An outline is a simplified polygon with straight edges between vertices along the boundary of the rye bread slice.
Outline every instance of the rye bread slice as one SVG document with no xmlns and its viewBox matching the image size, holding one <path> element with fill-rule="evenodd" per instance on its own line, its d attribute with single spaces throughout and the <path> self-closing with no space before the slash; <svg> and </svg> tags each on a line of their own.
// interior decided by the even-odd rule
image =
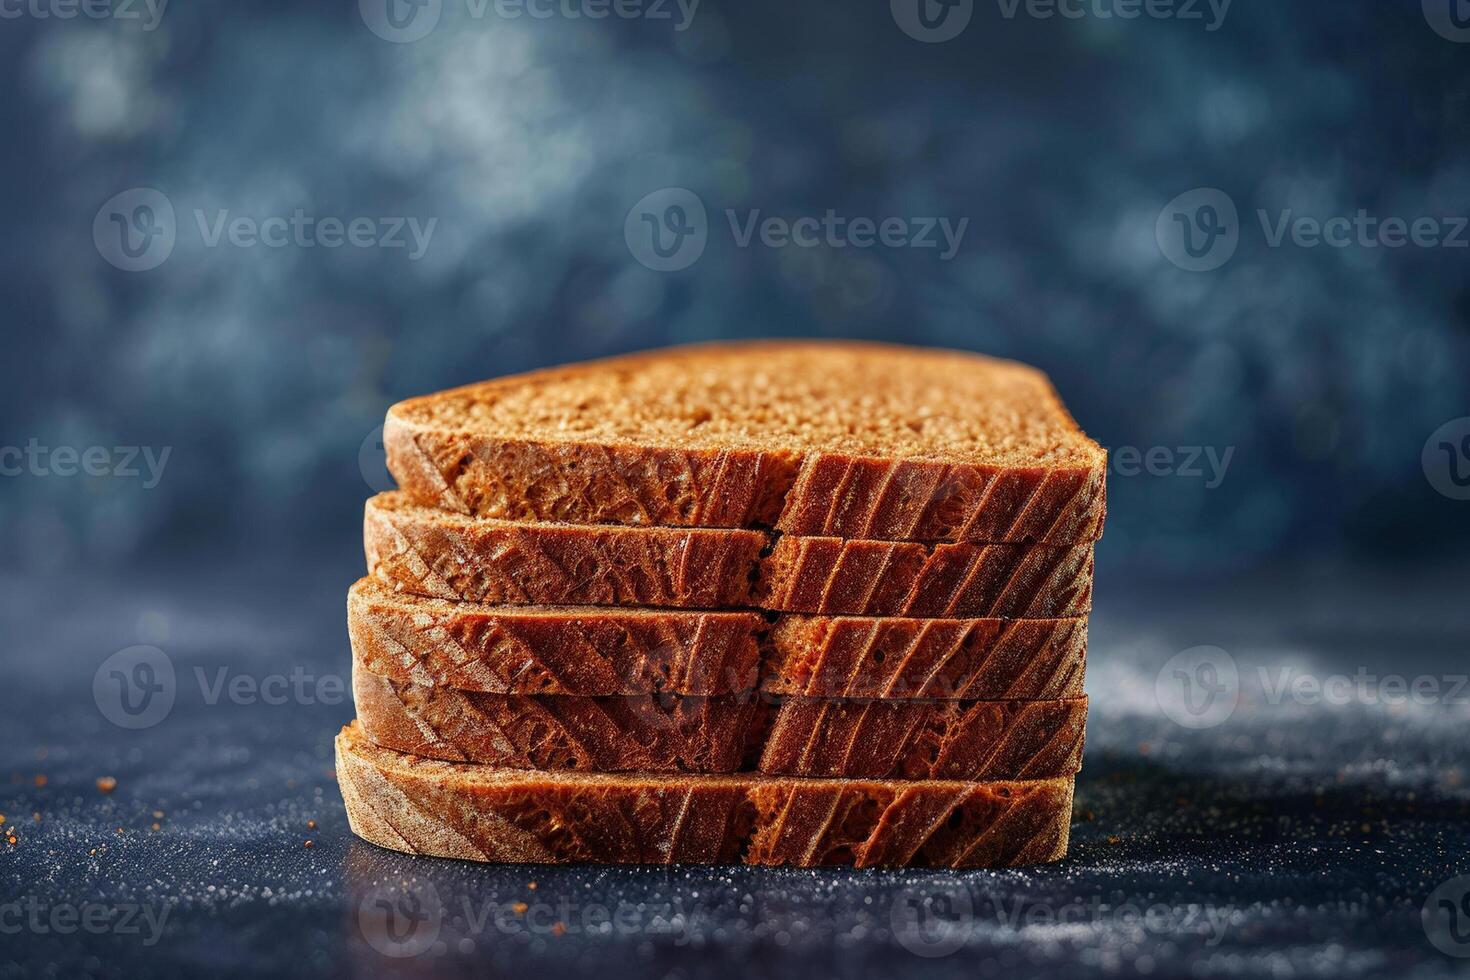
<svg viewBox="0 0 1470 980">
<path fill-rule="evenodd" d="M 419 503 L 466 514 L 508 519 L 657 526 L 770 528 L 798 535 L 885 540 L 1076 543 L 1100 537 L 1105 515 L 1105 452 L 1079 430 L 1044 374 L 1024 365 L 961 352 L 849 342 L 786 341 L 675 348 L 511 376 L 402 402 L 389 409 L 383 435 L 390 470 L 402 488 Z"/>
<path fill-rule="evenodd" d="M 351 587 L 348 598 L 348 631 L 356 663 L 371 672 L 397 680 L 491 693 L 598 696 L 670 692 L 699 695 L 738 693 L 754 689 L 759 681 L 760 639 L 770 627 L 759 611 L 676 611 L 643 607 L 515 606 L 452 602 L 400 593 L 369 577 Z"/>
<path fill-rule="evenodd" d="M 366 671 L 357 663 L 353 680 L 358 722 L 365 734 L 379 746 L 431 758 L 515 768 L 617 772 L 726 773 L 749 770 L 775 775 L 920 779 L 1032 779 L 1074 775 L 1081 767 L 1087 700 L 992 702 L 892 700 L 849 701 L 777 698 L 753 693 L 720 696 L 636 695 L 590 698 L 559 695 L 504 695 L 395 681 Z"/>
<path fill-rule="evenodd" d="M 376 747 L 354 726 L 345 727 L 336 739 L 336 771 L 353 833 L 370 842 L 400 852 L 500 863 L 701 864 L 900 866 L 969 868 L 1018 866 L 1058 860 L 1066 855 L 1074 786 L 1071 778 L 1016 782 L 825 780 L 757 775 L 680 775 L 552 773 L 429 760 Z"/>
<path fill-rule="evenodd" d="M 546 605 L 646 605 L 679 608 L 755 607 L 777 612 L 954 618 L 1057 618 L 1086 615 L 1092 602 L 1093 548 L 1089 543 L 1056 548 L 1044 545 L 952 543 L 932 546 L 918 543 L 779 536 L 765 558 L 766 536 L 756 531 L 521 522 L 467 517 L 413 504 L 403 493 L 384 493 L 366 502 L 364 533 L 368 571 L 396 590 L 453 601 Z"/>
<path fill-rule="evenodd" d="M 483 692 L 596 696 L 662 693 L 716 695 L 749 691 L 759 683 L 768 693 L 823 698 L 914 698 L 984 700 L 1046 700 L 1079 696 L 1083 691 L 1087 630 L 1086 618 L 1026 620 L 779 615 L 770 620 L 757 611 L 707 611 L 609 607 L 531 607 L 458 603 L 400 593 L 371 578 L 362 579 L 348 591 L 348 629 L 356 662 L 371 672 L 397 680 Z"/>
</svg>

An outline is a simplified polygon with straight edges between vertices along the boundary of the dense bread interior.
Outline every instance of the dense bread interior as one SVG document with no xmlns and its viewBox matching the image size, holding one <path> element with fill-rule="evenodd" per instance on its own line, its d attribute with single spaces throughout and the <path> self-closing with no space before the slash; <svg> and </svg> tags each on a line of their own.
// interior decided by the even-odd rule
<svg viewBox="0 0 1470 980">
<path fill-rule="evenodd" d="M 743 449 L 838 452 L 871 457 L 941 460 L 993 466 L 1101 469 L 1104 451 L 1079 431 L 1044 375 L 1025 365 L 965 353 L 853 343 L 773 342 L 692 347 L 588 363 L 500 379 L 396 404 L 389 415 L 410 426 L 526 440 L 708 449 Z"/>
</svg>

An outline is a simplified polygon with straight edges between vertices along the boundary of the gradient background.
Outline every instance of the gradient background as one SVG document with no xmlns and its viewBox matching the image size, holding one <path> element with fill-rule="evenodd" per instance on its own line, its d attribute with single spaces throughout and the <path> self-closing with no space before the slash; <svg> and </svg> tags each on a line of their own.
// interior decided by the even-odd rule
<svg viewBox="0 0 1470 980">
<path fill-rule="evenodd" d="M 1238 738 L 1160 731 L 1135 688 L 1188 645 L 1220 644 L 1243 660 L 1305 657 L 1324 671 L 1372 664 L 1464 665 L 1470 505 L 1437 492 L 1420 457 L 1444 423 L 1470 415 L 1470 248 L 1268 247 L 1256 209 L 1324 219 L 1364 210 L 1379 218 L 1470 215 L 1470 47 L 1435 30 L 1418 0 L 1366 4 L 1235 0 L 1218 30 L 1198 20 L 1008 17 L 981 0 L 957 38 L 922 44 L 900 29 L 887 3 L 703 2 L 685 31 L 675 21 L 468 16 L 465 0 L 446 0 L 433 32 L 411 44 L 375 35 L 354 2 L 185 2 L 174 0 L 154 30 L 134 21 L 0 18 L 0 445 L 170 447 L 161 481 L 150 489 L 139 478 L 0 477 L 1 613 L 13 683 L 0 695 L 0 732 L 15 775 L 0 811 L 61 815 L 49 858 L 32 849 L 11 882 L 19 889 L 49 874 L 57 895 L 114 895 L 128 867 L 199 915 L 176 960 L 199 968 L 282 969 L 196 887 L 224 847 L 244 869 L 281 831 L 285 814 L 330 820 L 345 848 L 328 740 L 351 706 L 298 705 L 297 711 L 184 710 L 147 735 L 121 734 L 100 721 L 86 695 L 92 672 L 114 650 L 156 642 L 180 662 L 346 670 L 341 594 L 359 572 L 361 500 L 386 484 L 372 434 L 397 398 L 539 366 L 679 342 L 774 335 L 856 337 L 986 351 L 1043 367 L 1085 429 L 1105 446 L 1233 451 L 1215 488 L 1204 477 L 1112 473 L 1107 535 L 1100 545 L 1092 691 L 1094 772 L 1128 771 L 1140 742 L 1177 761 L 1158 798 L 1194 779 L 1244 800 L 1271 779 L 1284 813 L 1336 784 L 1443 794 L 1446 821 L 1375 873 L 1398 924 L 1379 937 L 1370 888 L 1350 881 L 1368 914 L 1338 920 L 1327 910 L 1301 941 L 1349 943 L 1349 956 L 1314 962 L 1285 931 L 1243 969 L 1343 975 L 1425 964 L 1417 903 L 1448 864 L 1465 863 L 1464 711 L 1437 716 L 1405 735 L 1403 717 L 1365 708 L 1345 719 L 1273 717 Z M 933 249 L 737 248 L 723 212 L 970 219 L 959 253 L 943 262 Z M 192 212 L 438 219 L 428 250 L 205 246 Z M 688 269 L 658 273 L 634 261 L 623 229 L 630 208 L 649 192 L 685 187 L 709 212 L 708 248 Z M 154 187 L 179 215 L 173 254 L 143 273 L 114 269 L 92 234 L 99 208 L 120 191 Z M 1208 272 L 1171 265 L 1154 233 L 1162 208 L 1193 188 L 1219 188 L 1239 209 L 1239 248 Z M 84 872 L 55 857 L 125 811 L 145 822 L 158 797 L 193 813 L 186 841 Z M 1192 845 L 1139 843 L 1135 877 L 1103 876 L 1109 887 L 1168 892 L 1167 861 L 1204 861 L 1229 831 L 1208 820 L 1177 832 Z M 1108 934 L 1113 959 L 1089 960 L 1071 946 L 1045 962 L 1058 969 L 1137 967 L 1138 945 Z M 1309 862 L 1253 899 L 1272 924 L 1318 873 Z M 99 770 L 132 774 L 98 814 L 89 781 Z M 332 961 L 335 909 L 305 903 Z M 275 923 L 257 892 L 229 883 L 245 913 Z M 1192 970 L 1199 960 L 1184 942 L 1149 965 Z M 10 963 L 67 962 L 61 946 L 36 945 Z M 304 804 L 273 779 L 316 779 Z M 53 766 L 51 798 L 30 786 L 31 770 Z M 1263 869 L 1260 852 L 1237 855 L 1245 877 Z"/>
</svg>

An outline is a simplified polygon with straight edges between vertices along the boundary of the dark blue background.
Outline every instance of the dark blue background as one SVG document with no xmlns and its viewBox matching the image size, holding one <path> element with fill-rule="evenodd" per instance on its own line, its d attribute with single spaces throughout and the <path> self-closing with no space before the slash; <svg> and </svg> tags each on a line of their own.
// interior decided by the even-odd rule
<svg viewBox="0 0 1470 980">
<path fill-rule="evenodd" d="M 1470 214 L 1470 47 L 1438 35 L 1417 2 L 1235 1 L 1219 30 L 1180 20 L 1008 19 L 988 0 L 954 40 L 926 45 L 900 31 L 886 3 L 704 0 L 684 33 L 667 21 L 467 18 L 456 0 L 424 40 L 395 45 L 371 33 L 354 2 L 173 2 L 155 31 L 115 21 L 0 19 L 0 446 L 143 446 L 172 453 L 156 488 L 129 477 L 0 476 L 0 810 L 19 842 L 0 842 L 0 901 L 144 903 L 173 912 L 166 941 L 148 948 L 125 936 L 0 935 L 0 974 L 382 973 L 394 967 L 365 944 L 354 914 L 362 891 L 379 880 L 421 877 L 473 900 L 559 899 L 675 903 L 691 910 L 692 946 L 648 929 L 614 937 L 474 936 L 396 968 L 415 974 L 587 971 L 668 976 L 1115 974 L 1350 977 L 1449 973 L 1462 964 L 1428 944 L 1418 910 L 1439 882 L 1470 870 L 1465 701 L 1426 706 L 1270 704 L 1252 689 L 1227 725 L 1191 732 L 1163 718 L 1152 693 L 1160 665 L 1186 647 L 1223 646 L 1242 667 L 1445 676 L 1467 669 L 1470 505 L 1437 493 L 1420 461 L 1431 432 L 1470 413 L 1470 249 L 1268 247 L 1255 215 L 1442 217 Z M 360 502 L 383 483 L 372 435 L 393 400 L 494 375 L 675 342 L 769 335 L 858 337 L 966 348 L 1030 361 L 1049 372 L 1085 429 L 1108 447 L 1234 449 L 1224 480 L 1113 473 L 1089 656 L 1092 714 L 1071 859 L 1048 869 L 971 875 L 483 868 L 390 855 L 350 838 L 331 772 L 330 742 L 350 703 L 205 704 L 193 668 L 262 677 L 300 670 L 341 680 L 348 669 L 342 595 L 361 570 Z M 1075 902 L 1228 911 L 1233 925 L 1222 945 L 1176 922 L 1140 931 L 1109 910 L 1081 926 L 1017 934 L 982 918 L 965 948 L 944 959 L 916 958 L 887 932 L 899 888 L 955 888 L 1052 909 Z M 969 218 L 961 250 L 946 263 L 932 249 L 736 248 L 725 209 L 766 214 Z M 302 209 L 313 216 L 438 219 L 427 254 L 412 262 L 403 250 L 203 247 L 192 211 L 266 218 Z M 92 700 L 93 675 L 108 655 L 141 642 L 166 650 L 184 682 L 168 720 L 142 733 L 114 728 Z M 707 251 L 688 269 L 660 274 L 636 262 L 622 234 L 630 207 L 665 186 L 694 190 L 711 217 Z M 145 273 L 116 270 L 93 243 L 92 220 L 113 195 L 142 186 L 162 191 L 178 211 L 178 243 L 166 263 Z M 1196 187 L 1223 190 L 1239 208 L 1239 251 L 1209 273 L 1175 268 L 1154 238 L 1162 208 Z"/>
<path fill-rule="evenodd" d="M 679 341 L 761 335 L 853 336 L 968 348 L 1026 360 L 1049 371 L 1086 429 L 1108 447 L 1236 447 L 1226 481 L 1209 491 L 1200 479 L 1115 476 L 1104 561 L 1186 576 L 1309 556 L 1352 562 L 1454 559 L 1470 534 L 1463 510 L 1432 491 L 1418 461 L 1430 432 L 1470 410 L 1470 249 L 1268 248 L 1254 214 L 1456 216 L 1470 211 L 1470 48 L 1434 34 L 1416 3 L 1328 4 L 1236 0 L 1219 30 L 1182 20 L 1008 19 L 988 0 L 954 41 L 922 44 L 899 31 L 885 4 L 702 3 L 686 32 L 667 21 L 468 18 L 455 0 L 423 41 L 393 45 L 368 32 L 353 3 L 173 3 L 155 31 L 112 21 L 0 21 L 3 308 L 8 350 L 0 368 L 0 412 L 6 444 L 173 446 L 166 478 L 151 492 L 125 480 L 7 480 L 0 498 L 0 529 L 22 564 L 131 563 L 179 548 L 283 548 L 310 554 L 349 547 L 364 486 L 358 449 L 394 399 L 502 373 Z M 952 262 L 921 249 L 737 249 L 725 225 L 725 208 L 765 215 L 940 216 L 971 221 Z M 202 247 L 192 210 L 263 218 L 303 208 L 310 216 L 438 218 L 428 254 L 415 263 L 401 250 Z M 633 261 L 622 237 L 624 214 L 646 193 L 668 185 L 692 188 L 710 210 L 710 247 L 691 269 L 656 274 Z M 178 208 L 179 242 L 170 260 L 148 273 L 118 272 L 98 256 L 91 219 L 110 196 L 135 186 L 160 189 Z M 1153 238 L 1164 203 L 1195 187 L 1220 187 L 1240 206 L 1241 250 L 1219 271 L 1191 274 L 1168 264 Z"/>
</svg>

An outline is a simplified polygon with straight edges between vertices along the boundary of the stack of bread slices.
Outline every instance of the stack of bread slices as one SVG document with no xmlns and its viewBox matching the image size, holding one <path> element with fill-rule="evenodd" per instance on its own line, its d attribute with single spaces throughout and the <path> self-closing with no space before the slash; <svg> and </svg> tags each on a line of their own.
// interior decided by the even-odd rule
<svg viewBox="0 0 1470 980">
<path fill-rule="evenodd" d="M 1065 854 L 1087 710 L 1082 685 L 1095 542 L 1103 528 L 1105 453 L 1077 429 L 1043 374 L 1022 365 L 955 352 L 848 343 L 769 342 L 681 348 L 515 376 L 403 402 L 390 409 L 383 434 L 390 469 L 402 489 L 369 500 L 365 523 L 368 575 L 349 591 L 357 720 L 337 738 L 337 772 L 354 833 L 393 850 L 485 861 L 999 867 L 1056 860 Z"/>
</svg>

